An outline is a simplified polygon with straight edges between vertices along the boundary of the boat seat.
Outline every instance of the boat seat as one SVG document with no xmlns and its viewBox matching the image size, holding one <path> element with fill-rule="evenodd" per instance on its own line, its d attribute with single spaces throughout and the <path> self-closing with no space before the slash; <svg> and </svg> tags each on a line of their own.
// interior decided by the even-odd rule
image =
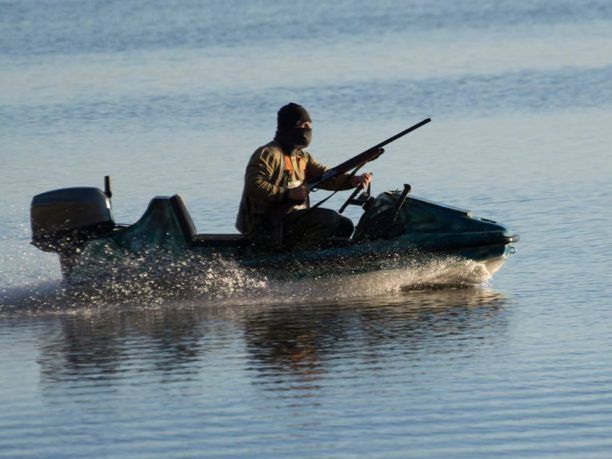
<svg viewBox="0 0 612 459">
<path fill-rule="evenodd" d="M 184 234 L 186 240 L 189 244 L 191 242 L 196 234 L 196 229 L 192 219 L 189 213 L 181 196 L 179 195 L 175 195 L 170 198 L 170 202 L 175 212 L 175 215 Z"/>
<path fill-rule="evenodd" d="M 217 247 L 232 247 L 249 245 L 244 235 L 238 233 L 232 234 L 197 234 L 196 228 L 183 200 L 180 195 L 175 195 L 169 198 L 175 212 L 176 217 L 188 243 L 194 246 Z"/>
</svg>

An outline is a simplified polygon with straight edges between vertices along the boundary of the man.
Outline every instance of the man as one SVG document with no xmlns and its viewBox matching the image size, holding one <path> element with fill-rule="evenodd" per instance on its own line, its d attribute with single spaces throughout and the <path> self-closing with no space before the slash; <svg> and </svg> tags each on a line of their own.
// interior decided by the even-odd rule
<svg viewBox="0 0 612 459">
<path fill-rule="evenodd" d="M 304 149 L 310 144 L 312 135 L 312 121 L 307 111 L 300 105 L 291 102 L 278 110 L 276 134 L 274 140 L 256 150 L 250 158 L 245 174 L 245 183 L 236 224 L 237 229 L 253 242 L 263 246 L 280 245 L 287 248 L 311 248 L 319 246 L 334 237 L 349 237 L 354 229 L 351 220 L 330 209 L 318 208 L 309 208 L 309 191 L 303 182 L 318 176 L 328 169 L 319 163 Z M 366 173 L 360 176 L 340 175 L 321 184 L 321 188 L 329 190 L 343 190 L 360 186 L 365 188 L 371 182 L 371 175 Z"/>
</svg>

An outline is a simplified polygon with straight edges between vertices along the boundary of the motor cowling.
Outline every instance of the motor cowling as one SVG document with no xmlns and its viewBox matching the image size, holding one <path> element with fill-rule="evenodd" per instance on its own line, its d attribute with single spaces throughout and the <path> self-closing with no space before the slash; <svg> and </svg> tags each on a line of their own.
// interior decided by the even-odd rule
<svg viewBox="0 0 612 459">
<path fill-rule="evenodd" d="M 31 207 L 32 244 L 43 251 L 66 252 L 74 249 L 90 239 L 110 232 L 115 226 L 111 211 L 111 205 L 109 197 L 101 189 L 90 187 L 74 187 L 46 192 L 33 197 Z"/>
</svg>

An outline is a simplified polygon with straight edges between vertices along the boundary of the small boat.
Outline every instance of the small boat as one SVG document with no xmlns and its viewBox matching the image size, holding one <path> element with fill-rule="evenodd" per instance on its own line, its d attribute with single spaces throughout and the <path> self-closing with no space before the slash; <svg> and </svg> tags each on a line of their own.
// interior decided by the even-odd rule
<svg viewBox="0 0 612 459">
<path fill-rule="evenodd" d="M 383 192 L 374 198 L 366 192 L 357 197 L 353 194 L 346 203 L 363 207 L 363 213 L 352 236 L 347 239 L 335 239 L 316 249 L 297 251 L 262 248 L 253 245 L 240 234 L 199 234 L 180 195 L 153 198 L 141 218 L 131 225 L 117 225 L 112 218 L 110 181 L 107 177 L 105 190 L 93 187 L 68 188 L 51 191 L 34 196 L 31 206 L 32 242 L 38 249 L 58 253 L 64 278 L 69 282 L 80 283 L 119 277 L 123 274 L 146 271 L 148 276 L 188 271 L 192 267 L 213 260 L 226 260 L 241 269 L 274 279 L 317 278 L 333 275 L 350 275 L 411 269 L 420 263 L 438 257 L 479 266 L 484 274 L 479 276 L 480 281 L 486 280 L 496 272 L 514 250 L 513 244 L 519 240 L 518 236 L 494 221 L 474 216 L 468 211 L 437 203 L 411 195 L 409 184 L 401 190 Z"/>
</svg>

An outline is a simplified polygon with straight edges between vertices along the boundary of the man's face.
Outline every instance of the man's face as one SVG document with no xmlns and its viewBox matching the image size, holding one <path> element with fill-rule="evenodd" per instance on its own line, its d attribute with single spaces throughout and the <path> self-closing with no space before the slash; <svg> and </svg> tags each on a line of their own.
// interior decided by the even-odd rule
<svg viewBox="0 0 612 459">
<path fill-rule="evenodd" d="M 312 122 L 310 121 L 302 121 L 304 122 L 299 122 L 295 127 L 302 128 L 312 129 Z"/>
</svg>

